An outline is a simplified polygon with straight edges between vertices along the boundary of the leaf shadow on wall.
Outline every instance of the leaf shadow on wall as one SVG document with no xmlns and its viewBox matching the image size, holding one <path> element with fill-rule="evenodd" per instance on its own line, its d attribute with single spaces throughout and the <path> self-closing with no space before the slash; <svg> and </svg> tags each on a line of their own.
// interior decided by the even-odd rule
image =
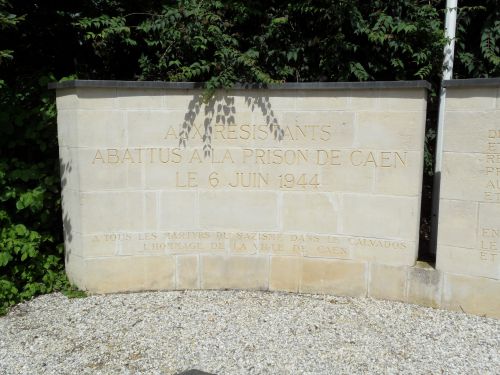
<svg viewBox="0 0 500 375">
<path fill-rule="evenodd" d="M 212 154 L 213 146 L 212 148 L 213 127 L 216 123 L 224 126 L 235 125 L 235 117 L 237 113 L 236 109 L 234 96 L 222 95 L 215 95 L 205 103 L 203 101 L 203 95 L 199 94 L 194 96 L 190 101 L 179 133 L 179 146 L 185 148 L 189 141 L 192 130 L 198 116 L 203 112 L 203 137 L 202 135 L 204 157 L 207 158 Z M 279 124 L 278 120 L 272 108 L 269 96 L 245 95 L 244 102 L 251 111 L 260 110 L 261 115 L 265 118 L 266 124 L 275 140 L 280 141 L 284 138 L 284 131 Z"/>
<path fill-rule="evenodd" d="M 63 214 L 63 231 L 64 237 L 65 259 L 66 264 L 68 264 L 72 250 L 71 245 L 73 241 L 73 230 L 71 222 L 68 208 L 66 206 L 69 198 L 69 194 L 63 194 L 62 196 L 67 198 L 62 198 L 61 202 Z M 72 170 L 71 161 L 64 162 L 63 158 L 59 158 L 60 171 L 61 185 L 61 192 L 65 191 L 68 181 L 68 176 Z"/>
</svg>

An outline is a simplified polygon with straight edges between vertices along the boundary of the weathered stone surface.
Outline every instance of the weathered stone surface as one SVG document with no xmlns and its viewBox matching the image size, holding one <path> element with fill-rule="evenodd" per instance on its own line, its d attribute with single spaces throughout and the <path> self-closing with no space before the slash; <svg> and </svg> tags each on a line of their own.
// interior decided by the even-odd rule
<svg viewBox="0 0 500 375">
<path fill-rule="evenodd" d="M 437 268 L 445 272 L 464 275 L 492 278 L 500 284 L 500 109 L 496 107 L 498 87 L 494 86 L 476 87 L 467 87 L 453 86 L 447 89 L 444 142 L 443 171 L 441 178 L 441 198 L 440 202 L 437 259 Z"/>
<path fill-rule="evenodd" d="M 361 262 L 357 262 L 315 258 L 303 258 L 300 283 L 300 292 L 309 293 L 327 293 L 352 296 L 365 296 L 367 291 L 367 279 L 366 264 Z"/>
<path fill-rule="evenodd" d="M 413 267 L 410 267 L 408 271 L 408 289 L 407 300 L 408 302 L 432 307 L 439 307 L 441 303 L 442 277 L 442 273 L 425 263 L 419 262 Z"/>
<path fill-rule="evenodd" d="M 446 273 L 444 277 L 443 295 L 442 306 L 451 309 L 484 316 L 500 318 L 500 298 L 497 297 L 500 295 L 500 284 L 497 280 L 493 279 Z"/>
<path fill-rule="evenodd" d="M 338 89 L 328 87 L 262 90 L 241 88 L 218 92 L 210 103 L 203 103 L 200 90 L 172 86 L 130 87 L 118 84 L 105 87 L 67 86 L 58 92 L 59 131 L 67 251 L 76 261 L 68 263 L 68 272 L 80 287 L 96 292 L 152 289 L 237 288 L 366 295 L 371 271 L 374 284 L 371 292 L 383 298 L 404 299 L 406 266 L 415 264 L 418 238 L 426 96 L 424 86 L 392 85 L 388 88 L 357 88 L 351 85 Z"/>
<path fill-rule="evenodd" d="M 498 302 L 500 283 L 500 110 L 497 106 L 499 91 L 498 85 L 479 86 L 479 81 L 472 82 L 476 85 L 460 85 L 460 81 L 452 81 L 453 85 L 447 88 L 444 140 L 443 146 L 444 150 L 441 180 L 437 257 L 437 269 L 444 273 L 444 285 L 442 293 L 442 306 L 473 313 L 499 317 L 500 313 Z"/>
<path fill-rule="evenodd" d="M 399 266 L 394 266 L 372 263 L 370 266 L 370 275 L 368 291 L 369 296 L 382 299 L 404 301 L 406 296 L 406 290 L 407 268 Z"/>
</svg>

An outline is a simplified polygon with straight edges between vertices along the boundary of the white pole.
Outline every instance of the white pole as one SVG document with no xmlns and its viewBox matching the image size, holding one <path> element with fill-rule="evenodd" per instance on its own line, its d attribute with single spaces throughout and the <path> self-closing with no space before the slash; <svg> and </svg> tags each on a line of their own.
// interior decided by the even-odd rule
<svg viewBox="0 0 500 375">
<path fill-rule="evenodd" d="M 439 202 L 440 185 L 442 165 L 443 144 L 444 132 L 444 118 L 445 110 L 446 88 L 441 83 L 440 96 L 436 145 L 436 153 L 434 175 L 433 197 L 432 208 L 432 236 L 431 249 L 434 253 L 436 252 L 438 224 Z M 454 56 L 457 10 L 457 4 L 458 0 L 447 0 L 446 5 L 445 28 L 445 35 L 448 41 L 444 48 L 443 74 L 442 81 L 452 79 Z"/>
</svg>

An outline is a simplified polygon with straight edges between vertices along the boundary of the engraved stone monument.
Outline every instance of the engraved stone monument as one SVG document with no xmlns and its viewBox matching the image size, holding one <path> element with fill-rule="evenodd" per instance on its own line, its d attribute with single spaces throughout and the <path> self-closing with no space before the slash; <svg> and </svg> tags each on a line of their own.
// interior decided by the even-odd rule
<svg viewBox="0 0 500 375">
<path fill-rule="evenodd" d="M 67 274 L 76 285 L 92 292 L 110 292 L 139 290 L 240 288 L 378 296 L 406 300 L 407 269 L 415 264 L 418 246 L 427 82 L 320 83 L 271 85 L 265 88 L 248 85 L 218 92 L 205 103 L 198 85 L 190 83 L 96 81 L 70 81 L 53 85 L 57 90 L 58 126 L 60 150 Z M 486 147 L 492 126 L 485 128 L 484 142 L 471 143 Z M 487 276 L 498 275 L 497 271 L 477 270 Z M 485 222 L 483 226 L 488 229 L 499 223 Z"/>
<path fill-rule="evenodd" d="M 475 312 L 500 316 L 500 94 L 500 79 L 487 79 L 453 80 L 445 82 L 447 90 L 443 151 L 443 170 L 441 179 L 437 259 L 437 269 L 444 273 L 443 305 Z"/>
</svg>

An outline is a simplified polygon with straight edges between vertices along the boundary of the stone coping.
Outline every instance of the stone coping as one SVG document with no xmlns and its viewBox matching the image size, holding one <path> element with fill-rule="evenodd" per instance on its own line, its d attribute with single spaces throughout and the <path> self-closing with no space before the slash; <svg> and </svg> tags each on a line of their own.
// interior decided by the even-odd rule
<svg viewBox="0 0 500 375">
<path fill-rule="evenodd" d="M 496 78 L 483 78 L 461 79 L 457 79 L 447 80 L 443 81 L 443 87 L 469 87 L 478 86 L 482 87 L 487 86 L 500 86 L 500 77 Z"/>
<path fill-rule="evenodd" d="M 319 90 L 352 89 L 407 89 L 420 88 L 431 89 L 431 84 L 424 80 L 415 80 L 413 81 L 380 81 L 358 82 L 306 82 L 298 83 L 262 84 L 253 83 L 245 84 L 236 84 L 230 89 L 257 89 L 280 90 Z M 131 81 L 109 80 L 72 80 L 68 81 L 48 83 L 48 89 L 55 89 L 84 88 L 99 88 L 162 89 L 180 90 L 195 89 L 203 89 L 204 83 L 200 82 L 176 82 L 154 81 Z"/>
</svg>

